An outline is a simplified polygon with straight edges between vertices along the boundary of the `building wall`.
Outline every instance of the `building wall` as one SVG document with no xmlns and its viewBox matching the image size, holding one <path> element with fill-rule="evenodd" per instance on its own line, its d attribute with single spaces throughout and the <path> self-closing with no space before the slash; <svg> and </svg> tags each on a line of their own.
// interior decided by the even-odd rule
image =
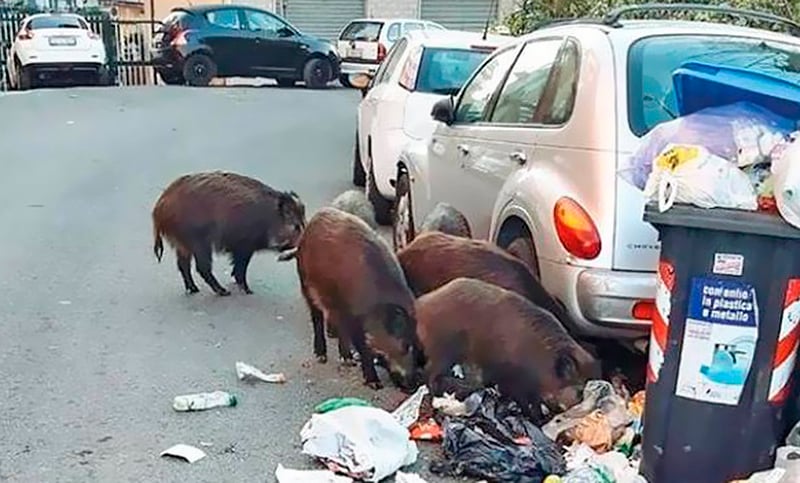
<svg viewBox="0 0 800 483">
<path fill-rule="evenodd" d="M 366 9 L 368 17 L 373 17 L 396 18 L 400 17 L 405 18 L 418 18 L 420 14 L 420 4 L 421 0 L 366 0 Z M 498 0 L 498 16 L 501 21 L 517 8 L 520 0 Z M 456 2 L 459 0 L 452 0 Z"/>
</svg>

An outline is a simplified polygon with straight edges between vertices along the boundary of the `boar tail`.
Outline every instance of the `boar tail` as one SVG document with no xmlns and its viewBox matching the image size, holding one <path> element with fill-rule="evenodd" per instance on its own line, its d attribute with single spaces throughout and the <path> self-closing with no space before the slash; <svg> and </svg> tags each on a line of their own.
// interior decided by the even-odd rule
<svg viewBox="0 0 800 483">
<path fill-rule="evenodd" d="M 163 241 L 162 236 L 160 231 L 157 227 L 154 231 L 154 248 L 153 246 L 154 253 L 159 263 L 161 262 L 164 250 Z"/>
</svg>

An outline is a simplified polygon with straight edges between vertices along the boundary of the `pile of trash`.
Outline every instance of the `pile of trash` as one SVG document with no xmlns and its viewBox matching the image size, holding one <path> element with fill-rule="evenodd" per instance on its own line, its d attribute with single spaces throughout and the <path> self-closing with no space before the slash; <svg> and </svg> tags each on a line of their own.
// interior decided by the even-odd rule
<svg viewBox="0 0 800 483">
<path fill-rule="evenodd" d="M 793 226 L 800 227 L 800 155 L 800 143 L 794 142 L 800 135 L 797 123 L 750 102 L 738 102 L 729 105 L 709 107 L 658 125 L 643 138 L 639 148 L 620 171 L 621 177 L 644 192 L 648 200 L 657 202 L 661 212 L 666 211 L 676 203 L 690 204 L 704 208 L 724 208 L 777 213 Z"/>
<path fill-rule="evenodd" d="M 313 457 L 325 465 L 327 470 L 297 470 L 278 467 L 275 473 L 278 483 L 321 482 L 379 481 L 395 473 L 397 482 L 425 482 L 418 475 L 399 471 L 416 462 L 418 455 L 417 441 L 441 442 L 442 458 L 431 463 L 429 469 L 433 474 L 471 477 L 496 482 L 545 483 L 647 483 L 638 473 L 644 390 L 632 396 L 606 381 L 589 381 L 585 386 L 581 403 L 554 418 L 541 428 L 534 425 L 514 402 L 506 400 L 493 388 L 480 389 L 461 402 L 451 395 L 431 398 L 425 385 L 391 413 L 357 398 L 337 398 L 322 402 L 300 432 L 303 453 Z M 431 411 L 421 410 L 427 400 Z"/>
</svg>

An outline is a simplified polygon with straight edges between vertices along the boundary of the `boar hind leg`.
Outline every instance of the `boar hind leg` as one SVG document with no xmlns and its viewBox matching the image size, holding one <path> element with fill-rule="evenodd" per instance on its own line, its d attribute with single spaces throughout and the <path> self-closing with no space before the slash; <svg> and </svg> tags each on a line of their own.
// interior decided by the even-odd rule
<svg viewBox="0 0 800 483">
<path fill-rule="evenodd" d="M 253 293 L 248 284 L 246 277 L 248 265 L 253 255 L 253 252 L 234 252 L 232 256 L 233 269 L 232 274 L 237 284 L 245 294 L 251 294 Z"/>
<path fill-rule="evenodd" d="M 186 292 L 189 294 L 194 294 L 200 292 L 194 281 L 191 272 L 191 255 L 177 251 L 177 265 L 183 280 Z"/>
<path fill-rule="evenodd" d="M 348 337 L 340 336 L 338 339 L 338 348 L 340 360 L 341 364 L 347 366 L 355 366 L 356 362 L 354 359 L 352 348 Z"/>
<path fill-rule="evenodd" d="M 356 329 L 350 331 L 345 338 L 350 339 L 359 355 L 363 375 L 366 385 L 374 390 L 378 390 L 384 388 L 378 377 L 374 364 L 375 360 L 373 352 L 366 343 L 366 337 L 361 324 L 355 324 Z M 340 339 L 346 334 L 340 334 Z"/>
<path fill-rule="evenodd" d="M 325 330 L 324 315 L 322 311 L 316 307 L 312 299 L 309 294 L 307 287 L 301 282 L 301 290 L 307 304 L 311 316 L 313 332 L 313 348 L 317 361 L 322 364 L 327 363 L 327 343 L 325 337 Z"/>
<path fill-rule="evenodd" d="M 212 273 L 212 251 L 209 245 L 195 247 L 194 253 L 196 266 L 197 270 L 206 283 L 211 287 L 214 292 L 221 296 L 226 296 L 230 295 L 230 292 L 219 284 L 219 283 Z"/>
</svg>

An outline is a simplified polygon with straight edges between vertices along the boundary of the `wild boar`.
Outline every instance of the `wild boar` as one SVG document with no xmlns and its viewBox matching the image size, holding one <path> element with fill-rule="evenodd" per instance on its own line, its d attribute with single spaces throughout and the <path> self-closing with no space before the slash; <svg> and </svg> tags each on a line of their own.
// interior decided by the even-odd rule
<svg viewBox="0 0 800 483">
<path fill-rule="evenodd" d="M 470 226 L 468 221 L 465 216 L 451 205 L 446 203 L 440 202 L 434 208 L 425 218 L 420 229 L 420 233 L 436 231 L 455 236 L 466 238 L 472 238 Z"/>
<path fill-rule="evenodd" d="M 358 217 L 369 225 L 373 229 L 377 229 L 378 227 L 375 217 L 374 207 L 362 190 L 352 189 L 344 192 L 339 195 L 332 201 L 330 206 Z"/>
<path fill-rule="evenodd" d="M 532 302 L 553 314 L 567 327 L 572 326 L 573 321 L 558 301 L 550 294 L 522 261 L 491 243 L 480 240 L 473 240 L 437 232 L 431 232 L 420 235 L 400 251 L 397 255 L 409 285 L 417 296 L 430 292 L 459 277 L 475 278 L 513 291 L 527 298 Z"/>
<path fill-rule="evenodd" d="M 416 300 L 417 335 L 427 361 L 425 370 L 430 390 L 437 396 L 443 391 L 442 384 L 455 365 L 471 368 L 471 377 L 478 377 L 486 386 L 497 385 L 500 392 L 519 403 L 525 413 L 535 419 L 541 416 L 541 404 L 563 410 L 580 401 L 581 389 L 586 381 L 600 376 L 600 364 L 572 338 L 552 314 L 514 292 L 479 280 L 460 277 Z"/>
<path fill-rule="evenodd" d="M 375 354 L 386 360 L 393 383 L 404 389 L 410 389 L 418 364 L 413 294 L 406 284 L 401 267 L 388 244 L 360 218 L 334 208 L 324 207 L 310 219 L 296 250 L 297 267 L 302 293 L 308 305 L 312 321 L 314 353 L 321 364 L 327 362 L 327 348 L 324 326 L 333 326 L 338 335 L 340 357 L 346 361 L 352 358 L 349 343 L 359 354 L 365 383 L 374 389 L 382 388 L 374 366 Z"/>
<path fill-rule="evenodd" d="M 178 269 L 182 276 L 186 292 L 192 294 L 199 292 L 191 274 L 191 258 L 194 257 L 197 271 L 214 292 L 223 297 L 231 294 L 220 284 L 212 273 L 212 256 L 215 251 L 231 255 L 232 276 L 240 288 L 247 294 L 252 293 L 246 279 L 248 265 L 254 253 L 261 250 L 284 250 L 296 246 L 305 225 L 305 207 L 296 193 L 278 191 L 255 179 L 234 173 L 215 171 L 181 176 L 171 183 L 158 199 L 152 212 L 155 255 L 160 263 L 164 249 L 164 237 L 176 251 Z"/>
</svg>

